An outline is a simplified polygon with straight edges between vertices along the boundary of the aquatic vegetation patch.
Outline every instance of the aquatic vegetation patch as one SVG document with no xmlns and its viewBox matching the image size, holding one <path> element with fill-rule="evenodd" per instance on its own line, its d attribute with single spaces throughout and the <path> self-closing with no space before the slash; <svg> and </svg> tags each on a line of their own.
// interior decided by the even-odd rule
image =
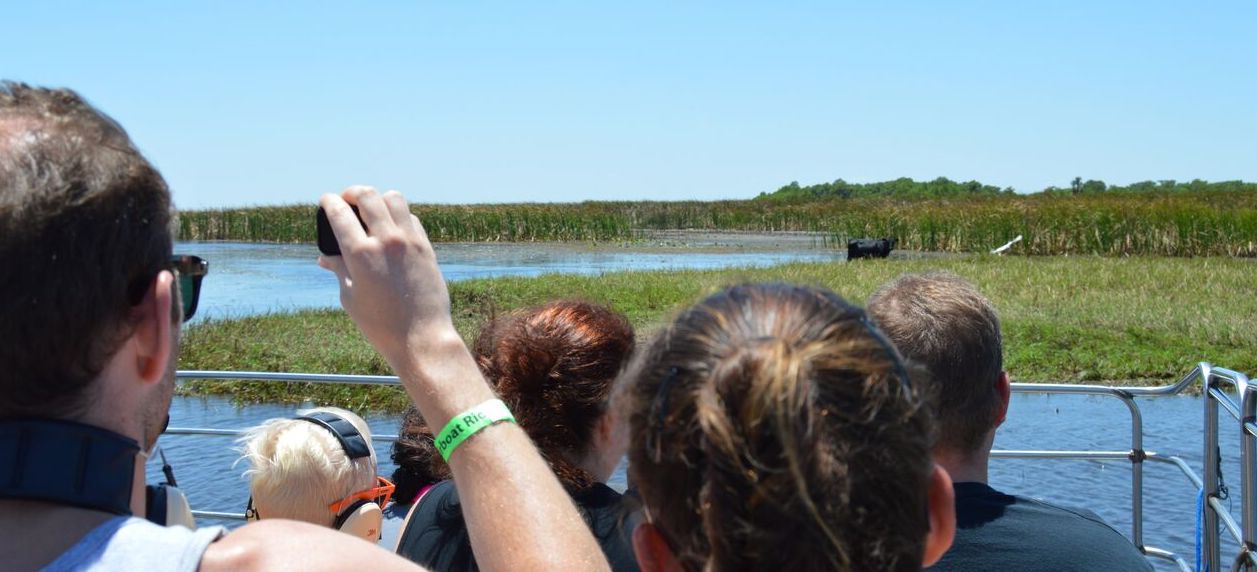
<svg viewBox="0 0 1257 572">
<path fill-rule="evenodd" d="M 599 276 L 547 275 L 531 278 L 502 278 L 450 283 L 452 307 L 458 331 L 468 340 L 495 314 L 560 298 L 579 298 L 609 304 L 627 315 L 644 340 L 683 307 L 730 284 L 748 281 L 785 281 L 826 286 L 860 304 L 879 286 L 902 273 L 944 268 L 972 280 L 996 304 L 1004 325 L 1006 367 L 1016 381 L 1141 384 L 1170 382 L 1185 373 L 1200 359 L 1255 374 L 1257 367 L 1257 297 L 1251 296 L 1257 260 L 1226 258 L 993 257 L 973 256 L 924 259 L 894 258 L 854 263 L 817 263 L 710 271 L 666 271 L 607 273 Z M 341 310 L 316 310 L 204 322 L 187 329 L 178 368 L 247 371 L 292 371 L 330 373 L 389 374 L 388 368 Z M 400 410 L 410 402 L 401 388 L 205 381 L 182 385 L 184 393 L 228 394 L 247 401 L 310 401 L 362 409 Z"/>
</svg>

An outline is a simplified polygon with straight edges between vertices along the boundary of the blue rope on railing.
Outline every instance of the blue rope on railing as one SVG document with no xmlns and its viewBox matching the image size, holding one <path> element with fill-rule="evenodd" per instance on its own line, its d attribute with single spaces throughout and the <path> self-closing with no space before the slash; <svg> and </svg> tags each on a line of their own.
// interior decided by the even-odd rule
<svg viewBox="0 0 1257 572">
<path fill-rule="evenodd" d="M 1203 550 L 1202 539 L 1203 521 L 1205 506 L 1205 493 L 1203 488 L 1198 492 L 1195 529 L 1195 572 L 1208 572 L 1208 567 L 1203 565 L 1202 560 L 1202 554 Z"/>
</svg>

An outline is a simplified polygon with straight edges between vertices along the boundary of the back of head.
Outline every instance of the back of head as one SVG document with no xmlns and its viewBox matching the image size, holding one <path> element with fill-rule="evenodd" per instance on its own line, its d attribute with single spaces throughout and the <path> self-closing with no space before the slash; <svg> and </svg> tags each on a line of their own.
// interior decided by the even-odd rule
<svg viewBox="0 0 1257 572">
<path fill-rule="evenodd" d="M 569 491 L 580 490 L 593 484 L 594 477 L 576 465 L 590 451 L 596 423 L 606 413 L 613 382 L 634 347 L 634 332 L 625 317 L 601 305 L 575 301 L 558 301 L 498 318 L 484 327 L 475 344 L 476 359 L 483 372 Z"/>
<path fill-rule="evenodd" d="M 0 238 L 0 341 L 0 362 L 7 372 L 0 379 L 0 417 L 65 417 L 80 413 L 87 401 L 86 389 L 130 330 L 129 310 L 143 298 L 149 279 L 168 265 L 172 247 L 169 192 L 159 173 L 137 151 L 122 128 L 71 91 L 34 88 L 22 84 L 0 83 Z"/>
<path fill-rule="evenodd" d="M 331 527 L 336 516 L 328 506 L 356 492 L 370 489 L 376 485 L 377 460 L 373 448 L 369 456 L 351 460 L 333 433 L 321 425 L 299 419 L 271 419 L 240 437 L 243 457 L 251 464 L 247 472 L 254 504 L 260 518 L 287 518 Z M 346 410 L 328 407 L 299 412 L 302 416 L 324 411 L 333 413 L 353 424 L 369 445 L 371 436 L 368 426 L 360 417 Z"/>
<path fill-rule="evenodd" d="M 434 434 L 415 406 L 411 405 L 404 415 L 398 438 L 393 444 L 391 458 L 397 467 L 393 474 L 393 481 L 396 487 L 394 494 L 399 503 L 409 504 L 424 486 L 450 478 L 449 470 L 437 451 L 434 442 Z"/>
<path fill-rule="evenodd" d="M 994 428 L 1000 405 L 996 384 L 1002 372 L 1002 341 L 998 315 L 989 301 L 971 284 L 953 273 L 938 272 L 904 275 L 879 289 L 869 301 L 869 312 L 877 324 L 907 359 L 926 368 L 930 374 L 939 428 L 939 447 L 960 452 L 971 452 L 986 446 L 986 437 Z"/>
<path fill-rule="evenodd" d="M 626 370 L 617 399 L 626 410 L 631 428 L 630 479 L 637 484 L 651 518 L 687 570 L 919 570 L 928 523 L 928 484 L 932 469 L 929 452 L 931 423 L 893 349 L 864 319 L 863 312 L 827 290 L 781 284 L 736 286 L 710 297 L 683 312 Z"/>
</svg>

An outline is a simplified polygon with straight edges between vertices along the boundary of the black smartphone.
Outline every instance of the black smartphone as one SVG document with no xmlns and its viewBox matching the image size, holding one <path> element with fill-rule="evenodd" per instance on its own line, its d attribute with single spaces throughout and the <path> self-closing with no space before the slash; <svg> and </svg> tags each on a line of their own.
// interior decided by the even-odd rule
<svg viewBox="0 0 1257 572">
<path fill-rule="evenodd" d="M 337 256 L 341 254 L 341 250 L 337 239 L 331 227 L 325 211 L 322 207 L 319 207 L 316 215 L 317 237 L 317 243 L 319 251 L 325 255 L 332 255 Z M 360 214 L 357 206 L 350 206 L 364 230 L 368 229 Z"/>
</svg>

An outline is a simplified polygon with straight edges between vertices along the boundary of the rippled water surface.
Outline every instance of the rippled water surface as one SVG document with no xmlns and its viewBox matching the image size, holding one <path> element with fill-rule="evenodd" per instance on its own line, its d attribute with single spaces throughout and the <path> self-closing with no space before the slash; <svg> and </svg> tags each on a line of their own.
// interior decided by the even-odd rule
<svg viewBox="0 0 1257 572">
<path fill-rule="evenodd" d="M 503 276 L 536 276 L 548 273 L 591 274 L 625 270 L 704 269 L 751 266 L 767 266 L 791 262 L 845 261 L 845 251 L 824 247 L 820 239 L 796 238 L 778 247 L 772 244 L 731 245 L 707 244 L 697 248 L 662 248 L 645 245 L 624 247 L 553 243 L 505 243 L 439 244 L 435 247 L 443 274 L 450 281 Z M 333 274 L 316 266 L 318 252 L 314 246 L 219 242 L 177 243 L 176 252 L 199 255 L 210 262 L 210 273 L 204 280 L 196 320 L 230 317 L 307 308 L 334 307 L 339 305 L 337 284 Z"/>
<path fill-rule="evenodd" d="M 997 449 L 1063 449 L 1122 450 L 1130 448 L 1129 413 L 1119 401 L 1101 397 L 1015 395 L 1007 422 L 997 433 Z M 1036 497 L 1060 504 L 1091 509 L 1128 537 L 1131 533 L 1131 463 L 1115 462 L 998 459 L 993 461 L 990 483 L 1005 492 Z M 165 435 L 159 441 L 174 466 L 179 480 L 195 509 L 241 513 L 248 496 L 243 464 L 237 465 L 231 437 Z M 1177 551 L 1191 562 L 1194 550 L 1195 493 L 1188 480 L 1175 467 L 1148 462 L 1145 469 L 1144 506 L 1145 543 Z M 1197 397 L 1171 397 L 1139 400 L 1145 416 L 1145 449 L 1182 457 L 1200 473 L 1202 401 Z M 171 427 L 243 428 L 276 416 L 293 416 L 296 407 L 263 404 L 239 407 L 222 398 L 176 397 L 171 413 Z M 1222 443 L 1226 481 L 1238 483 L 1238 440 L 1224 428 Z M 396 434 L 400 420 L 394 415 L 367 415 L 372 430 L 379 435 Z M 394 466 L 388 460 L 389 443 L 375 443 L 383 462 L 381 474 L 390 474 Z M 159 464 L 154 459 L 149 465 L 150 481 L 161 480 Z M 616 489 L 624 486 L 624 467 L 619 468 L 611 483 Z M 1231 504 L 1239 511 L 1238 486 Z M 1225 551 L 1232 554 L 1236 545 L 1228 542 Z M 206 519 L 203 524 L 224 524 Z"/>
</svg>

